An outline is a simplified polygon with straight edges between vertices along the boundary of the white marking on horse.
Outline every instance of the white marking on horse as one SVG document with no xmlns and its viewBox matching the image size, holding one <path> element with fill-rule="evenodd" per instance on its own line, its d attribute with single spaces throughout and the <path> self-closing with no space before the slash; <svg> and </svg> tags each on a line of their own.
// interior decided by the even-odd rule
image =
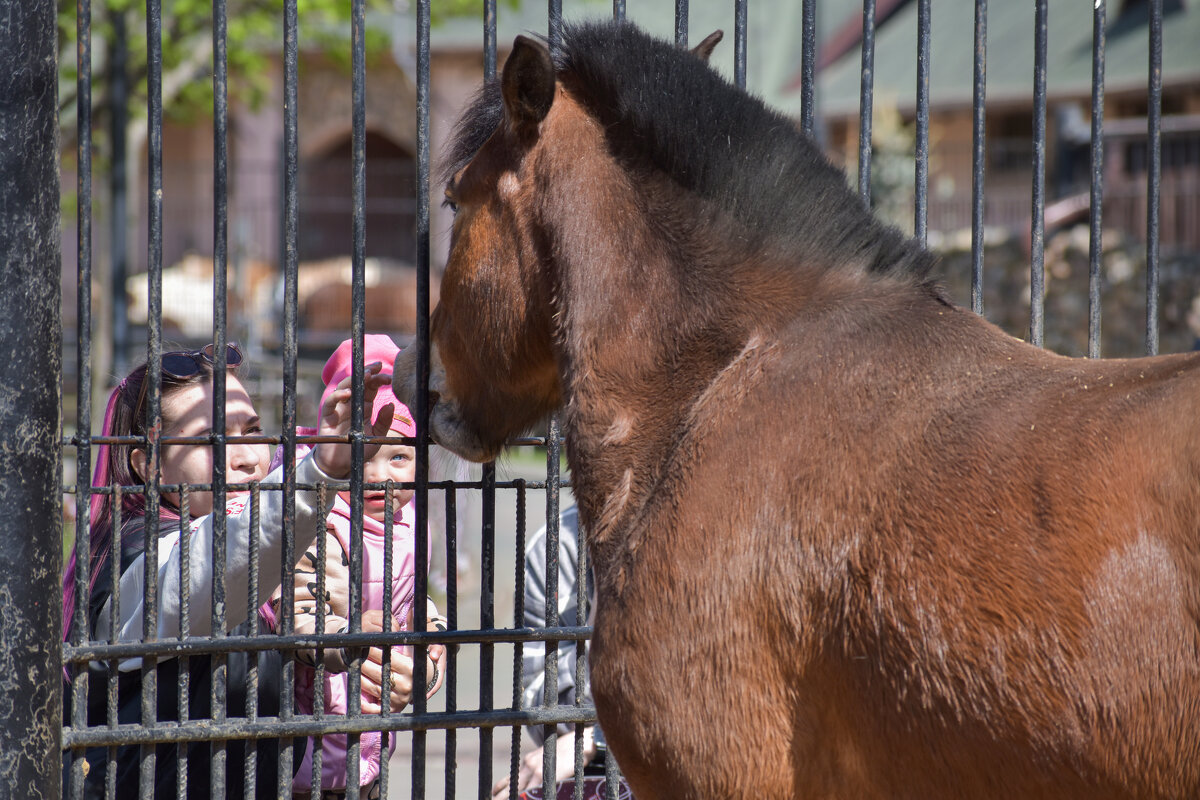
<svg viewBox="0 0 1200 800">
<path fill-rule="evenodd" d="M 516 196 L 520 188 L 520 183 L 515 172 L 510 171 L 506 171 L 499 176 L 497 183 L 497 192 L 502 199 L 510 201 Z"/>
<path fill-rule="evenodd" d="M 614 419 L 601 443 L 605 445 L 615 445 L 622 444 L 629 440 L 633 433 L 635 428 L 635 421 L 629 416 L 625 414 L 620 414 Z"/>
<path fill-rule="evenodd" d="M 627 505 L 632 488 L 633 476 L 633 468 L 627 468 L 621 481 L 615 490 L 607 496 L 600 514 L 596 534 L 600 538 L 606 538 L 617 522 Z"/>
<path fill-rule="evenodd" d="M 775 350 L 775 343 L 767 341 L 761 332 L 755 332 L 747 340 L 739 354 L 717 373 L 692 406 L 688 422 L 689 431 L 704 414 L 720 408 L 731 397 L 742 397 L 749 391 L 752 380 L 762 368 L 762 362 Z"/>
</svg>

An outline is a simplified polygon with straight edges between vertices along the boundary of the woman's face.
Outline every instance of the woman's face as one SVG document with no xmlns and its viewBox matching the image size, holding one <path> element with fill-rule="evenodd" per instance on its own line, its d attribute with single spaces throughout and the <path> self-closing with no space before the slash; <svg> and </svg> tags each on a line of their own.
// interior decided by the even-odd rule
<svg viewBox="0 0 1200 800">
<path fill-rule="evenodd" d="M 213 384 L 208 382 L 190 386 L 172 393 L 163 399 L 164 437 L 204 436 L 212 433 Z M 213 458 L 211 446 L 176 444 L 163 446 L 161 456 L 161 479 L 164 484 L 211 483 Z M 227 444 L 226 449 L 226 483 L 246 483 L 266 477 L 271 457 L 270 446 L 266 444 Z M 261 434 L 262 430 L 259 417 L 244 387 L 235 375 L 228 374 L 226 384 L 226 435 L 233 436 Z M 212 513 L 212 493 L 189 491 L 189 515 L 194 518 Z M 163 498 L 179 508 L 179 494 L 163 492 Z M 246 493 L 230 491 L 229 496 Z"/>
</svg>

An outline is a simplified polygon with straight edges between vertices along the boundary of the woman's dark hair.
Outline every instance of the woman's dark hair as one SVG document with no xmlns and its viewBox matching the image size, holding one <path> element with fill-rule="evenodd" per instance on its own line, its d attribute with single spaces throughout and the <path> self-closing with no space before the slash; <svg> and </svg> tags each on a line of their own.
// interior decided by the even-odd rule
<svg viewBox="0 0 1200 800">
<path fill-rule="evenodd" d="M 137 444 L 99 445 L 92 483 L 93 488 L 120 486 L 130 491 L 121 491 L 121 545 L 127 536 L 141 529 L 139 521 L 146 513 L 145 476 L 139 476 L 133 468 L 131 457 L 134 451 L 145 447 Z M 109 398 L 101 436 L 145 437 L 148 423 L 147 364 L 141 364 L 120 382 Z M 90 531 L 89 574 L 89 598 L 103 567 L 113 549 L 114 493 L 92 493 L 89 508 Z M 168 428 L 167 399 L 188 387 L 207 384 L 212 378 L 212 366 L 196 358 L 196 373 L 188 377 L 177 377 L 164 370 L 161 375 L 162 427 Z M 63 621 L 64 641 L 68 640 L 77 599 L 75 589 L 78 553 L 76 548 L 72 553 L 63 577 Z M 178 510 L 164 503 L 159 513 L 162 519 L 179 519 Z"/>
</svg>

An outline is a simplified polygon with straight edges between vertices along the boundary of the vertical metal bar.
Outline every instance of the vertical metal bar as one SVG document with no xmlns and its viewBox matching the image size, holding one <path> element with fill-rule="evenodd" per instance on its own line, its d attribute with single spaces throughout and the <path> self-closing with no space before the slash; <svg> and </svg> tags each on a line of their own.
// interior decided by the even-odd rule
<svg viewBox="0 0 1200 800">
<path fill-rule="evenodd" d="M 394 594 L 393 570 L 395 543 L 393 538 L 395 525 L 394 509 L 390 500 L 394 496 L 395 486 L 393 481 L 389 479 L 384 486 L 385 495 L 390 501 L 384 507 L 384 555 L 383 574 L 386 578 L 383 583 L 382 618 L 382 631 L 389 631 L 393 629 L 392 605 Z M 385 722 L 391 713 L 390 703 L 385 700 L 390 697 L 391 685 L 391 673 L 390 669 L 392 650 L 391 645 L 385 645 L 382 649 L 382 671 L 380 697 L 386 701 L 380 703 L 381 709 L 381 716 Z M 388 798 L 389 784 L 389 772 L 388 767 L 390 751 L 389 740 L 390 734 L 386 731 L 380 731 L 379 763 L 379 785 L 381 798 Z"/>
<path fill-rule="evenodd" d="M 562 15 L 561 0 L 547 0 L 548 16 L 548 40 L 551 52 L 557 52 L 561 46 L 562 34 Z"/>
<path fill-rule="evenodd" d="M 213 67 L 214 203 L 213 312 L 215 343 L 213 379 L 212 474 L 213 533 L 212 548 L 212 637 L 219 638 L 226 634 L 225 571 L 227 546 L 226 487 L 226 329 L 228 185 L 227 152 L 228 117 L 227 92 L 226 13 L 225 0 L 213 0 Z M 226 719 L 228 660 L 225 654 L 213 654 L 211 658 L 211 718 L 218 723 Z M 214 740 L 211 745 L 211 786 L 215 797 L 225 796 L 227 777 L 227 746 L 224 740 Z"/>
<path fill-rule="evenodd" d="M 871 206 L 870 176 L 872 147 L 871 143 L 873 103 L 873 76 L 875 17 L 875 0 L 863 0 L 863 27 L 861 61 L 859 150 L 858 159 L 859 194 L 866 206 Z"/>
<path fill-rule="evenodd" d="M 115 728 L 118 722 L 118 694 L 119 688 L 118 661 L 114 659 L 107 663 L 107 677 L 106 718 L 109 728 Z M 110 542 L 109 564 L 119 564 L 121 548 L 121 541 L 117 533 L 122 530 L 123 495 L 121 486 L 115 484 L 112 488 L 113 496 L 113 535 Z M 121 591 L 120 590 L 120 569 L 110 569 L 110 588 L 111 596 L 109 622 L 109 644 L 115 644 L 117 640 Z M 115 800 L 116 788 L 117 748 L 113 746 L 107 750 L 105 793 L 106 800 Z"/>
<path fill-rule="evenodd" d="M 365 192 L 366 176 L 365 141 L 366 133 L 365 4 L 364 0 L 351 0 L 352 123 L 352 304 L 351 327 L 352 351 L 352 394 L 350 500 L 351 510 L 349 620 L 349 632 L 360 633 L 362 609 L 364 428 L 369 424 L 364 406 L 365 242 Z M 365 651 L 354 647 L 348 674 L 347 698 L 348 702 L 347 717 L 354 718 L 361 715 L 361 670 Z M 346 786 L 359 787 L 360 737 L 356 732 L 346 735 Z"/>
<path fill-rule="evenodd" d="M 984 200 L 986 125 L 985 97 L 986 93 L 987 15 L 987 0 L 975 0 L 974 34 L 973 103 L 972 204 L 972 262 L 971 305 L 974 313 L 983 315 L 983 261 L 985 228 L 984 221 Z"/>
<path fill-rule="evenodd" d="M 256 636 L 258 632 L 257 617 L 257 602 L 259 587 L 260 492 L 259 483 L 253 483 L 250 492 L 250 524 L 247 614 L 246 621 L 249 636 Z M 257 721 L 259 684 L 258 663 L 258 653 L 246 653 L 248 661 L 245 706 L 245 718 L 252 723 Z M 257 796 L 257 739 L 247 739 L 244 745 L 244 796 L 249 800 Z"/>
<path fill-rule="evenodd" d="M 5 702 L 0 720 L 0 753 L 4 753 L 4 778 L 8 787 L 27 789 L 37 798 L 61 798 L 62 657 L 61 400 L 61 259 L 59 223 L 56 4 L 47 0 L 0 1 L 0 97 L 4 98 L 4 132 L 0 139 L 0 253 L 5 265 L 4 286 L 0 293 L 0 361 L 4 366 L 0 389 L 8 400 L 0 406 L 0 499 L 8 534 L 0 548 L 0 596 L 5 597 L 5 696 L 21 702 Z"/>
<path fill-rule="evenodd" d="M 77 259 L 77 359 L 79 378 L 76 393 L 77 400 L 76 449 L 75 602 L 72 621 L 63 621 L 74 628 L 71 643 L 78 645 L 91 637 L 89 618 L 91 542 L 90 538 L 91 466 L 91 346 L 92 215 L 91 38 L 91 0 L 79 0 L 77 7 L 77 194 L 77 226 L 78 236 Z M 85 664 L 71 668 L 71 727 L 78 730 L 87 727 L 88 671 Z M 69 789 L 71 800 L 82 800 L 84 785 L 84 748 L 75 748 L 70 755 Z"/>
<path fill-rule="evenodd" d="M 496 474 L 494 461 L 483 464 L 482 479 L 482 521 L 480 606 L 481 610 L 481 629 L 491 629 L 495 627 L 495 574 L 495 516 Z M 494 709 L 493 685 L 494 677 L 494 644 L 484 642 L 480 647 L 480 711 L 490 711 Z M 492 781 L 493 727 L 480 727 L 479 787 L 480 797 L 489 797 Z"/>
<path fill-rule="evenodd" d="M 923 247 L 927 241 L 928 209 L 929 116 L 930 39 L 931 33 L 930 0 L 918 0 L 917 12 L 918 18 L 918 37 L 916 105 L 915 180 L 914 209 L 914 235 Z"/>
<path fill-rule="evenodd" d="M 675 44 L 679 47 L 687 47 L 688 41 L 689 4 L 688 0 L 675 0 Z"/>
<path fill-rule="evenodd" d="M 558 414 L 550 417 L 547 433 L 546 527 L 546 574 L 545 623 L 547 627 L 555 627 L 559 625 L 558 599 L 560 512 L 560 448 L 561 428 Z M 556 745 L 557 731 L 554 723 L 543 726 L 544 735 L 543 756 L 543 797 L 554 797 L 556 793 Z M 558 705 L 558 640 L 546 640 L 545 645 L 543 706 L 550 708 Z"/>
<path fill-rule="evenodd" d="M 588 619 L 588 587 L 590 571 L 590 562 L 588 557 L 586 528 L 582 525 L 576 525 L 576 552 L 577 556 L 576 571 L 576 625 L 585 625 Z M 587 654 L 585 642 L 577 640 L 575 644 L 576 665 L 574 679 L 576 688 L 574 702 L 576 708 L 581 707 L 585 697 L 591 699 L 591 693 L 587 667 Z M 576 783 L 575 800 L 583 800 L 582 789 L 582 775 L 584 767 L 584 758 L 582 737 L 585 726 L 577 723 L 576 730 L 576 744 L 575 763 Z"/>
<path fill-rule="evenodd" d="M 1035 0 L 1035 53 L 1034 86 L 1033 143 L 1031 246 L 1031 298 L 1030 341 L 1040 348 L 1044 343 L 1044 217 L 1045 195 L 1046 116 L 1047 8 L 1047 0 Z"/>
<path fill-rule="evenodd" d="M 605 766 L 605 800 L 618 800 L 619 796 L 620 773 L 618 765 L 611 752 L 606 755 Z"/>
<path fill-rule="evenodd" d="M 1105 50 L 1106 0 L 1094 0 L 1091 117 L 1091 174 L 1089 220 L 1089 311 L 1088 356 L 1092 358 L 1101 357 L 1101 277 L 1103 180 L 1104 145 L 1103 139 Z"/>
<path fill-rule="evenodd" d="M 180 552 L 180 579 L 181 607 L 179 639 L 186 639 L 190 634 L 190 547 L 184 546 L 190 531 L 189 521 L 190 515 L 189 485 L 185 484 L 180 489 L 180 518 L 179 522 Z M 181 655 L 178 660 L 179 693 L 177 707 L 180 723 L 186 723 L 190 716 L 190 657 Z M 188 763 L 186 757 L 189 747 L 188 743 L 180 743 L 176 749 L 176 795 L 179 800 L 187 800 Z"/>
<path fill-rule="evenodd" d="M 429 441 L 428 430 L 430 405 L 428 391 L 430 368 L 429 316 L 430 282 L 430 13 L 429 0 L 419 0 L 417 15 L 417 103 L 418 107 L 417 140 L 418 159 L 416 189 L 417 223 L 417 382 L 418 390 L 416 414 L 417 427 L 414 524 L 419 530 L 426 531 L 428 522 Z M 422 731 L 413 735 L 412 785 L 414 798 L 424 798 L 426 734 Z M 425 620 L 424 597 L 418 593 L 417 604 L 421 605 L 419 620 Z M 493 2 L 491 12 L 491 39 L 495 40 L 495 10 Z M 496 53 L 494 45 L 490 54 L 491 73 L 494 77 Z M 422 657 L 420 678 L 422 691 L 424 686 L 424 661 Z M 421 648 L 414 648 L 414 656 L 425 651 Z M 448 563 L 447 570 L 453 570 L 453 563 Z M 418 550 L 425 545 L 418 543 Z"/>
<path fill-rule="evenodd" d="M 815 112 L 814 101 L 815 66 L 817 46 L 816 33 L 816 10 L 817 0 L 803 0 L 802 15 L 801 119 L 801 129 L 810 136 L 814 134 L 814 116 Z"/>
<path fill-rule="evenodd" d="M 415 518 L 415 569 L 413 617 L 415 631 L 426 631 L 428 627 L 428 525 L 428 454 L 425 458 L 419 459 L 416 471 L 416 485 L 421 490 L 420 497 L 416 504 L 419 508 Z M 423 643 L 416 643 L 412 648 L 414 672 L 412 706 L 414 714 L 421 715 L 427 711 L 427 671 L 426 666 L 427 646 Z M 427 731 L 416 729 L 413 733 L 412 792 L 413 800 L 424 800 L 426 790 L 425 778 Z"/>
<path fill-rule="evenodd" d="M 746 89 L 747 55 L 747 30 L 748 0 L 735 0 L 735 85 L 742 89 Z"/>
<path fill-rule="evenodd" d="M 524 479 L 517 479 L 516 484 L 517 496 L 516 500 L 515 561 L 514 627 L 520 628 L 524 626 L 525 547 L 526 509 L 526 487 Z M 518 797 L 518 780 L 520 764 L 521 725 L 513 725 L 510 755 L 509 796 L 513 798 Z M 524 645 L 518 642 L 514 647 L 513 686 L 513 709 L 520 709 L 523 692 L 522 667 Z"/>
<path fill-rule="evenodd" d="M 1147 166 L 1147 271 L 1146 310 L 1146 354 L 1151 355 L 1157 354 L 1159 349 L 1159 261 L 1161 170 L 1162 43 L 1163 0 L 1150 0 L 1149 63 Z"/>
<path fill-rule="evenodd" d="M 613 15 L 615 20 L 622 21 L 626 18 L 626 5 L 625 0 L 613 0 Z"/>
<path fill-rule="evenodd" d="M 161 405 L 163 197 L 163 141 L 161 0 L 147 0 L 146 24 L 147 40 L 148 132 L 148 293 L 147 392 L 147 472 L 145 490 L 144 564 L 158 564 L 159 501 L 161 445 Z M 142 697 L 141 718 L 144 724 L 157 719 L 157 659 L 153 656 L 142 657 L 141 676 Z M 157 639 L 157 582 L 155 569 L 145 569 L 143 599 L 143 640 L 150 641 Z M 146 800 L 153 795 L 156 761 L 155 746 L 142 745 L 139 794 Z"/>
<path fill-rule="evenodd" d="M 489 629 L 494 626 L 495 463 L 489 462 L 483 466 L 480 611 L 482 628 Z M 478 797 L 489 797 L 493 778 L 492 773 L 493 728 L 481 727 L 479 731 L 479 754 Z M 493 671 L 494 645 L 480 644 L 480 710 L 493 709 Z M 561 0 L 547 0 L 548 28 L 548 43 L 552 52 L 557 52 L 561 44 Z M 428 371 L 418 374 L 418 401 L 424 403 L 420 415 L 424 423 L 428 422 Z M 428 296 L 424 295 L 425 326 L 418 328 L 418 336 L 423 348 L 429 347 Z M 420 202 L 427 203 L 429 194 L 427 167 L 425 181 L 419 185 Z M 418 275 L 428 275 L 428 225 L 425 230 L 426 258 L 418 270 Z M 484 67 L 494 75 L 496 67 L 494 52 Z M 447 571 L 454 573 L 456 562 L 447 560 Z M 428 88 L 428 71 L 420 74 Z M 428 24 L 421 28 L 422 35 L 428 37 Z M 419 431 L 424 441 L 427 426 Z M 428 158 L 428 141 L 422 152 Z M 424 455 L 427 462 L 428 450 Z"/>
<path fill-rule="evenodd" d="M 126 278 L 128 270 L 128 252 L 127 233 L 128 229 L 127 190 L 128 169 L 127 158 L 128 88 L 127 62 L 128 58 L 127 12 L 122 10 L 110 10 L 113 33 L 109 68 L 110 128 L 112 159 L 110 175 L 111 195 L 110 233 L 112 338 L 114 375 L 126 375 L 129 371 L 129 331 L 126 292 Z"/>
<path fill-rule="evenodd" d="M 497 19 L 496 0 L 484 0 L 484 75 L 485 83 L 489 83 L 495 78 L 497 62 Z"/>
<path fill-rule="evenodd" d="M 325 711 L 325 681 L 324 650 L 319 644 L 315 651 L 314 667 L 312 716 L 316 719 L 322 719 Z M 327 575 L 326 571 L 328 538 L 321 530 L 316 537 L 316 598 L 325 598 L 327 594 Z M 312 754 L 311 763 L 311 785 L 314 797 L 319 797 L 322 783 L 323 765 L 323 737 L 319 735 L 311 739 Z M 327 485 L 323 480 L 318 488 L 319 520 L 326 520 L 333 501 L 327 502 Z M 318 634 L 326 631 L 326 603 L 316 602 L 315 629 Z"/>
<path fill-rule="evenodd" d="M 284 64 L 283 137 L 284 174 L 283 189 L 283 250 L 284 294 L 282 351 L 283 365 L 282 437 L 283 456 L 283 499 L 281 573 L 281 587 L 293 587 L 295 524 L 296 385 L 297 381 L 298 231 L 298 21 L 297 0 L 284 0 L 283 60 Z M 290 651 L 283 659 L 280 694 L 280 721 L 290 721 L 294 716 L 295 657 Z M 282 738 L 278 755 L 276 795 L 285 798 L 292 790 L 294 752 L 291 738 Z M 279 635 L 290 635 L 294 626 L 294 591 L 282 591 L 278 627 Z"/>
<path fill-rule="evenodd" d="M 448 488 L 444 493 L 446 527 L 447 611 L 447 630 L 457 630 L 457 516 L 456 489 Z M 448 728 L 445 733 L 446 740 L 445 771 L 444 782 L 446 800 L 450 800 L 456 796 L 457 752 L 456 728 Z M 445 681 L 446 692 L 445 703 L 446 713 L 453 714 L 457 709 L 457 644 L 447 647 L 447 665 Z"/>
</svg>

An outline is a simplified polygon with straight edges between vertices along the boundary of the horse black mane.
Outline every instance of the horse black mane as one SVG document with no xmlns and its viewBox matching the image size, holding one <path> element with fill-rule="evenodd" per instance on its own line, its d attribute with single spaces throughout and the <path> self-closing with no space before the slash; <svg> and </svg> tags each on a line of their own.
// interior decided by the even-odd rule
<svg viewBox="0 0 1200 800">
<path fill-rule="evenodd" d="M 680 186 L 718 207 L 757 235 L 810 264 L 863 265 L 871 272 L 926 281 L 936 258 L 911 239 L 875 219 L 848 185 L 844 173 L 832 166 L 813 141 L 797 129 L 793 122 L 727 81 L 694 54 L 652 37 L 630 22 L 564 24 L 561 48 L 553 54 L 559 78 L 603 125 L 612 153 L 632 168 L 662 172 Z M 447 178 L 467 164 L 503 119 L 499 81 L 486 83 L 459 122 L 443 171 Z"/>
</svg>

